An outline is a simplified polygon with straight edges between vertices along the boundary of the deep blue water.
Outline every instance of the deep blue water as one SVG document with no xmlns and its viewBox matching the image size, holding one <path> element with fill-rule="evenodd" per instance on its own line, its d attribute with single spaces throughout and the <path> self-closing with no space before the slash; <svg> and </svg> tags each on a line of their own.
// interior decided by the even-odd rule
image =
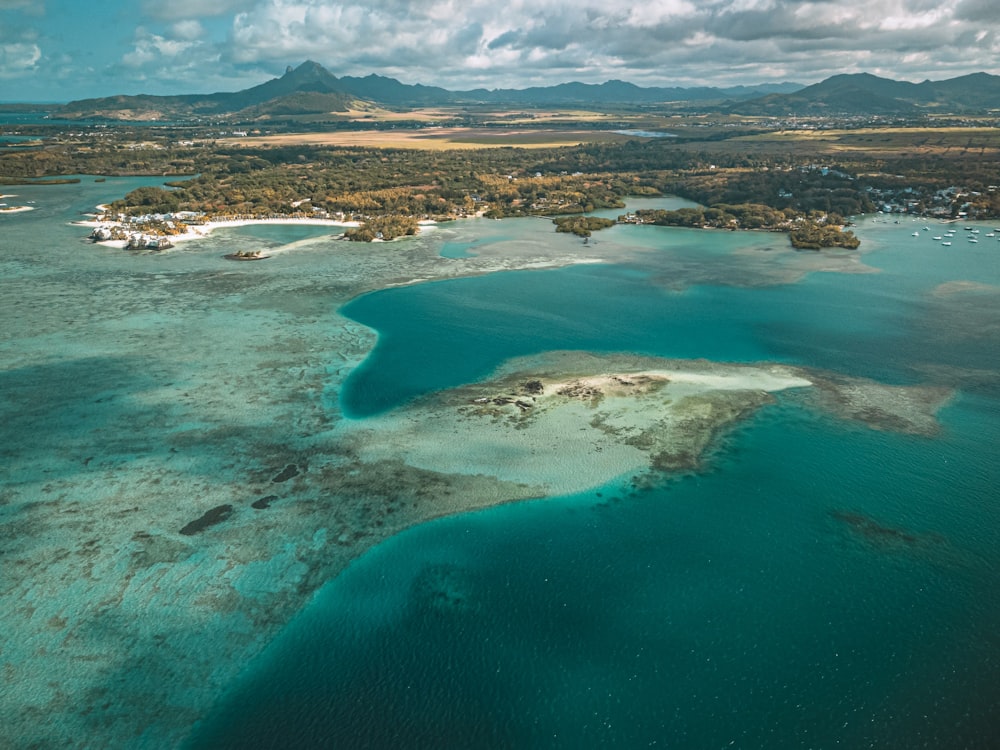
<svg viewBox="0 0 1000 750">
<path fill-rule="evenodd" d="M 749 288 L 703 282 L 676 290 L 657 284 L 663 262 L 512 273 L 393 289 L 356 299 L 342 312 L 380 331 L 378 346 L 340 394 L 347 412 L 356 417 L 379 413 L 427 391 L 480 379 L 509 357 L 554 349 L 592 349 L 735 361 L 780 360 L 896 382 L 916 382 L 955 368 L 980 373 L 940 415 L 943 433 L 933 439 L 878 432 L 806 411 L 789 395 L 726 438 L 704 471 L 637 492 L 619 481 L 577 496 L 500 507 L 413 528 L 372 550 L 326 587 L 259 659 L 191 742 L 192 747 L 469 748 L 675 747 L 680 748 L 991 748 L 1000 734 L 1000 599 L 995 595 L 1000 567 L 1000 403 L 984 372 L 998 369 L 996 294 L 934 295 L 936 285 L 953 280 L 1000 282 L 995 254 L 942 255 L 937 244 L 911 245 L 874 230 L 869 240 L 883 249 L 865 258 L 884 273 L 865 275 L 813 274 L 800 283 Z"/>
</svg>

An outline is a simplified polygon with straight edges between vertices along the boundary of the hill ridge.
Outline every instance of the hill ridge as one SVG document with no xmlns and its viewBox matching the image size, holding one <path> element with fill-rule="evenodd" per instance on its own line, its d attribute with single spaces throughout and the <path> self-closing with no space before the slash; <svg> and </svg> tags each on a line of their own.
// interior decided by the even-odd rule
<svg viewBox="0 0 1000 750">
<path fill-rule="evenodd" d="M 676 103 L 735 114 L 776 116 L 847 115 L 915 116 L 924 113 L 971 113 L 1000 109 L 1000 76 L 980 72 L 940 81 L 909 82 L 883 78 L 870 73 L 843 73 L 807 86 L 791 83 L 727 87 L 644 87 L 617 78 L 597 84 L 576 81 L 517 89 L 477 89 L 458 91 L 420 84 L 405 84 L 396 79 L 372 73 L 364 77 L 348 76 L 338 78 L 317 62 L 308 59 L 296 67 L 289 66 L 282 76 L 240 91 L 166 96 L 120 95 L 69 102 L 54 113 L 65 118 L 148 119 L 182 119 L 211 116 L 253 120 L 295 115 L 344 112 L 359 102 L 397 108 L 486 104 L 512 106 L 589 106 L 622 105 L 637 106 Z"/>
</svg>

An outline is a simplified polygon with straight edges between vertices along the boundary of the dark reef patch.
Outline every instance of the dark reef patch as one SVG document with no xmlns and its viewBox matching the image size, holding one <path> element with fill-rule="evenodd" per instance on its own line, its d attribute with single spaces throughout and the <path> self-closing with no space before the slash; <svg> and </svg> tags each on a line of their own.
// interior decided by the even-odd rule
<svg viewBox="0 0 1000 750">
<path fill-rule="evenodd" d="M 284 469 L 271 480 L 274 483 L 281 483 L 298 476 L 300 472 L 298 466 L 295 464 L 288 464 Z"/>
<path fill-rule="evenodd" d="M 919 533 L 897 527 L 887 526 L 864 514 L 855 511 L 833 510 L 829 512 L 833 518 L 843 524 L 858 538 L 870 546 L 885 550 L 917 550 L 944 543 L 946 538 L 936 533 Z"/>
<path fill-rule="evenodd" d="M 260 510 L 266 509 L 270 507 L 271 503 L 278 499 L 278 496 L 274 495 L 268 495 L 258 499 L 251 504 L 252 508 Z"/>
<path fill-rule="evenodd" d="M 226 521 L 232 514 L 233 510 L 233 506 L 229 504 L 224 504 L 213 508 L 206 512 L 199 518 L 189 523 L 182 528 L 179 533 L 188 536 L 196 534 L 212 526 Z"/>
</svg>

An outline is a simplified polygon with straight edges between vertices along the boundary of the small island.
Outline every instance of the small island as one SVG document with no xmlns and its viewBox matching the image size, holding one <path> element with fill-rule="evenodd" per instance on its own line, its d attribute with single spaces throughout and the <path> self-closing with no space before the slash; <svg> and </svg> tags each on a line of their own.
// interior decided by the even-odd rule
<svg viewBox="0 0 1000 750">
<path fill-rule="evenodd" d="M 654 209 L 637 211 L 619 217 L 619 222 L 624 223 L 709 229 L 756 230 L 788 233 L 791 244 L 794 248 L 816 250 L 835 247 L 857 250 L 861 241 L 850 231 L 844 229 L 848 222 L 840 214 L 815 211 L 803 212 L 790 208 L 776 209 L 766 205 L 754 203 L 745 203 L 736 205 L 718 204 L 709 208 L 689 207 L 673 210 Z"/>
<path fill-rule="evenodd" d="M 590 237 L 593 231 L 597 231 L 616 225 L 614 220 L 597 217 L 587 216 L 571 216 L 553 219 L 557 232 L 566 233 L 571 233 L 584 238 Z"/>
</svg>

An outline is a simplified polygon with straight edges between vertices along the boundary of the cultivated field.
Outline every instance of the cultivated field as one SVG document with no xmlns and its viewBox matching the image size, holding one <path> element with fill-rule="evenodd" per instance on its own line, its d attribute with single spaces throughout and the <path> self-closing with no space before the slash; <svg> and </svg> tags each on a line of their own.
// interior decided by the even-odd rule
<svg viewBox="0 0 1000 750">
<path fill-rule="evenodd" d="M 619 142 L 634 137 L 608 131 L 592 130 L 580 130 L 481 128 L 466 128 L 427 127 L 418 129 L 389 129 L 281 134 L 219 139 L 219 143 L 244 146 L 283 145 L 355 146 L 436 150 L 475 149 L 490 147 L 546 148 L 596 142 Z"/>
</svg>

